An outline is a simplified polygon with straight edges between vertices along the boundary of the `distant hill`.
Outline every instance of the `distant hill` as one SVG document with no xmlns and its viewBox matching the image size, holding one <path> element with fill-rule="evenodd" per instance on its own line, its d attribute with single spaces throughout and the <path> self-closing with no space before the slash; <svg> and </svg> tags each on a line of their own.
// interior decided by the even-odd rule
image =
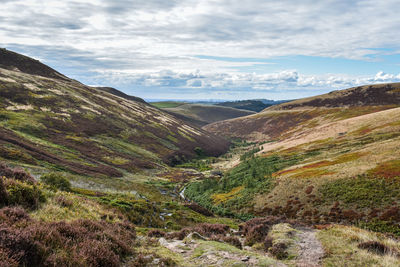
<svg viewBox="0 0 400 267">
<path fill-rule="evenodd" d="M 400 105 L 400 83 L 393 83 L 389 84 L 381 84 L 360 86 L 342 90 L 331 91 L 330 93 L 317 96 L 300 99 L 284 103 L 270 108 L 270 110 L 281 110 L 286 109 L 286 110 L 298 108 L 311 107 L 321 107 L 328 108 L 343 107 L 347 108 L 350 107 L 371 106 Z"/>
<path fill-rule="evenodd" d="M 216 104 L 216 105 L 241 109 L 257 112 L 259 112 L 270 106 L 279 104 L 288 101 L 278 101 L 263 99 L 259 99 L 261 100 L 250 100 L 230 101 L 224 102 Z"/>
<path fill-rule="evenodd" d="M 233 108 L 214 105 L 194 104 L 187 103 L 181 102 L 159 102 L 157 103 L 150 103 L 153 105 L 160 108 L 165 111 L 182 120 L 186 122 L 200 127 L 214 122 L 253 114 L 255 113 L 251 111 Z"/>
<path fill-rule="evenodd" d="M 22 163 L 32 167 L 48 167 L 84 175 L 101 176 L 122 176 L 124 171 L 134 172 L 150 168 L 158 168 L 166 163 L 175 164 L 195 156 L 195 148 L 200 147 L 206 154 L 216 156 L 228 150 L 228 142 L 201 129 L 187 124 L 171 115 L 149 105 L 139 98 L 129 96 L 113 88 L 97 88 L 84 85 L 63 75 L 34 59 L 3 49 L 0 54 L 0 158 L 10 162 Z"/>
<path fill-rule="evenodd" d="M 158 102 L 152 102 L 150 103 L 151 105 L 161 109 L 166 108 L 173 108 L 178 107 L 182 105 L 187 104 L 187 102 L 171 101 L 162 101 Z"/>
<path fill-rule="evenodd" d="M 268 139 L 285 138 L 289 134 L 294 134 L 296 131 L 287 132 L 291 129 L 293 130 L 308 123 L 314 125 L 362 115 L 395 107 L 400 106 L 400 83 L 394 83 L 392 84 L 387 84 L 369 85 L 351 88 L 345 90 L 335 91 L 321 95 L 292 101 L 269 107 L 257 114 L 216 123 L 211 124 L 204 127 L 208 130 L 218 134 L 254 140 L 263 140 Z"/>
</svg>

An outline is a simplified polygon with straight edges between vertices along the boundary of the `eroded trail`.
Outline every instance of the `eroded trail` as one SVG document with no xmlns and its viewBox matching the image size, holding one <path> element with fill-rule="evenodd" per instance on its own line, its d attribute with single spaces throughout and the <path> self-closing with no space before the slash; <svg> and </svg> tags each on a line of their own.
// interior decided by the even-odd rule
<svg viewBox="0 0 400 267">
<path fill-rule="evenodd" d="M 298 229 L 300 232 L 296 235 L 299 239 L 298 244 L 300 250 L 296 265 L 296 266 L 301 267 L 317 267 L 321 266 L 321 260 L 324 255 L 324 251 L 321 243 L 316 237 L 316 230 L 311 229 L 307 228 Z"/>
<path fill-rule="evenodd" d="M 233 264 L 240 266 L 268 266 L 285 267 L 289 266 L 306 267 L 321 267 L 321 260 L 324 255 L 324 251 L 322 246 L 316 235 L 317 231 L 309 228 L 297 228 L 292 240 L 296 240 L 294 244 L 297 248 L 298 254 L 294 259 L 288 260 L 283 259 L 279 260 L 275 258 L 270 253 L 266 253 L 249 247 L 244 247 L 244 249 L 238 249 L 227 244 L 211 241 L 207 238 L 191 238 L 192 234 L 183 240 L 168 240 L 164 238 L 159 239 L 159 245 L 169 250 L 175 254 L 178 266 L 230 266 Z"/>
</svg>

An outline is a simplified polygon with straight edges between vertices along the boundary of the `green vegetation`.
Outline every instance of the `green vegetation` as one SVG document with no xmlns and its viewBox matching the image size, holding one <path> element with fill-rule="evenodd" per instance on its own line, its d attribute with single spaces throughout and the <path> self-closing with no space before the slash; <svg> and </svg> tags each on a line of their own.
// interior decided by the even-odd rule
<svg viewBox="0 0 400 267">
<path fill-rule="evenodd" d="M 201 172 L 211 170 L 212 168 L 210 164 L 214 162 L 215 161 L 211 158 L 207 159 L 196 159 L 192 160 L 189 162 L 177 165 L 176 166 L 176 167 L 185 168 L 192 168 L 197 170 Z"/>
<path fill-rule="evenodd" d="M 400 198 L 400 180 L 397 179 L 393 180 L 386 180 L 365 175 L 363 176 L 358 176 L 354 178 L 346 179 L 340 179 L 324 184 L 320 189 L 320 191 L 326 201 L 341 201 L 347 206 L 352 206 L 356 205 L 362 208 L 369 207 L 381 207 L 390 204 L 396 199 Z"/>
<path fill-rule="evenodd" d="M 252 215 L 240 214 L 241 210 L 246 208 L 248 204 L 256 194 L 268 192 L 273 188 L 274 181 L 271 174 L 286 167 L 293 165 L 299 161 L 300 157 L 296 156 L 286 157 L 285 158 L 274 155 L 267 157 L 253 157 L 241 163 L 226 174 L 219 180 L 211 178 L 196 182 L 190 183 L 185 190 L 185 195 L 190 199 L 220 215 L 231 216 L 242 218 L 250 218 Z M 220 201 L 222 199 L 226 201 Z"/>
<path fill-rule="evenodd" d="M 244 153 L 240 158 L 241 161 L 243 161 L 249 158 L 254 156 L 254 154 L 260 151 L 261 151 L 260 147 L 255 147 L 257 148 L 254 148 L 249 151 Z"/>
<path fill-rule="evenodd" d="M 163 202 L 155 201 L 150 201 L 142 199 L 130 194 L 124 193 L 103 193 L 95 192 L 90 190 L 74 189 L 76 192 L 80 192 L 81 195 L 95 201 L 103 206 L 117 210 L 120 212 L 133 223 L 139 226 L 149 228 L 160 228 L 174 230 L 178 230 L 186 226 L 204 222 L 228 224 L 235 228 L 235 224 L 232 220 L 223 218 L 217 218 L 207 217 L 196 212 L 176 201 L 171 199 Z M 166 184 L 163 182 L 163 188 L 167 188 Z"/>
<path fill-rule="evenodd" d="M 6 178 L 5 186 L 7 193 L 7 204 L 12 206 L 16 206 L 18 205 L 28 209 L 37 209 L 40 203 L 46 202 L 46 198 L 43 192 L 37 185 Z"/>
<path fill-rule="evenodd" d="M 56 189 L 63 191 L 71 191 L 71 185 L 68 179 L 63 175 L 59 173 L 57 173 L 51 172 L 53 173 L 48 173 L 41 176 L 40 179 L 41 181 L 47 185 L 48 185 L 53 188 Z"/>
<path fill-rule="evenodd" d="M 270 103 L 272 104 L 264 104 L 262 101 L 258 100 L 242 100 L 240 101 L 230 101 L 216 104 L 216 105 L 234 108 L 247 110 L 257 112 L 259 112 L 268 107 L 274 104 Z M 278 104 L 282 102 L 280 101 L 275 102 Z"/>
<path fill-rule="evenodd" d="M 400 228 L 398 224 L 394 221 L 390 220 L 391 221 L 384 221 L 377 218 L 375 218 L 369 221 L 363 221 L 359 222 L 357 226 L 371 231 L 394 235 L 395 236 L 400 237 Z"/>
<path fill-rule="evenodd" d="M 161 109 L 164 108 L 173 108 L 178 107 L 186 103 L 184 102 L 168 101 L 162 101 L 160 102 L 150 102 L 151 105 Z"/>
</svg>

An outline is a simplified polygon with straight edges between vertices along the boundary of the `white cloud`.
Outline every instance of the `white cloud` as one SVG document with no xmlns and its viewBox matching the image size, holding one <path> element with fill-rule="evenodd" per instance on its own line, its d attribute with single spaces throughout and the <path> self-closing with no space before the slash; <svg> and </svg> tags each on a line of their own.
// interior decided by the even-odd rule
<svg viewBox="0 0 400 267">
<path fill-rule="evenodd" d="M 102 79 L 116 86 L 130 82 L 134 85 L 185 88 L 246 88 L 258 90 L 281 90 L 309 88 L 339 88 L 366 83 L 399 81 L 400 75 L 379 73 L 374 77 L 338 75 L 303 75 L 301 69 L 293 70 L 276 69 L 265 73 L 246 71 L 269 62 L 230 60 L 217 60 L 210 58 L 199 58 L 198 55 L 267 59 L 273 57 L 299 55 L 370 60 L 370 54 L 384 55 L 390 52 L 372 48 L 383 48 L 400 49 L 400 35 L 396 34 L 400 26 L 400 17 L 398 13 L 398 0 L 355 0 L 300 1 L 292 0 L 273 1 L 251 0 L 187 0 L 177 1 L 149 0 L 145 1 L 133 0 L 69 0 L 63 1 L 15 0 L 2 2 L 0 13 L 0 45 L 5 46 L 25 46 L 27 51 L 33 44 L 47 50 L 47 61 L 53 55 L 53 61 L 64 60 L 64 64 L 78 65 L 88 71 L 103 74 Z M 58 52 L 61 47 L 65 51 L 62 55 Z M 73 53 L 80 56 L 72 57 Z"/>
<path fill-rule="evenodd" d="M 297 1 L 293 0 L 273 1 L 252 0 L 243 2 L 238 0 L 230 1 L 226 0 L 216 1 L 207 0 L 193 1 L 128 1 L 124 0 L 92 1 L 77 0 L 73 1 L 55 1 L 23 0 L 3 2 L 0 15 L 2 26 L 0 37 L 2 44 L 17 43 L 23 38 L 28 38 L 37 43 L 45 43 L 53 45 L 67 45 L 77 49 L 87 50 L 92 49 L 100 56 L 106 56 L 110 50 L 120 50 L 121 55 L 128 50 L 145 53 L 148 57 L 194 55 L 203 54 L 217 56 L 265 57 L 297 54 L 319 56 L 355 58 L 362 58 L 375 51 L 367 49 L 377 47 L 399 47 L 400 36 L 394 34 L 400 26 L 400 18 L 397 11 L 399 4 L 397 0 L 374 1 L 370 0 L 348 1 L 339 0 L 321 1 Z"/>
<path fill-rule="evenodd" d="M 198 71 L 190 73 L 176 72 L 169 70 L 158 71 L 160 72 L 135 74 L 115 72 L 111 73 L 108 72 L 100 75 L 107 80 L 123 80 L 127 83 L 148 86 L 159 86 L 163 87 L 170 86 L 183 89 L 191 88 L 222 89 L 233 89 L 246 88 L 249 90 L 271 91 L 272 90 L 284 90 L 289 91 L 294 90 L 305 89 L 303 88 L 318 90 L 324 89 L 326 90 L 343 88 L 368 84 L 387 82 L 400 82 L 400 74 L 396 75 L 379 72 L 374 76 L 354 77 L 345 75 L 341 76 L 329 75 L 304 75 L 300 74 L 296 71 L 290 70 L 274 73 L 265 74 L 233 73 L 202 73 Z"/>
</svg>

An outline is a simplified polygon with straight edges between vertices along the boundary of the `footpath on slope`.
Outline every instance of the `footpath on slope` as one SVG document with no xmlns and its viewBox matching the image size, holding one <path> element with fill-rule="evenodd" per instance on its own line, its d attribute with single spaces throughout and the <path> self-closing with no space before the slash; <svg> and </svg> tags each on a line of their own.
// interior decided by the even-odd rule
<svg viewBox="0 0 400 267">
<path fill-rule="evenodd" d="M 317 267 L 321 266 L 321 260 L 324 255 L 324 251 L 321 243 L 316 237 L 316 230 L 308 228 L 302 228 L 297 230 L 301 231 L 297 235 L 300 240 L 298 241 L 298 245 L 300 249 L 299 254 L 296 265 L 298 267 Z"/>
</svg>

